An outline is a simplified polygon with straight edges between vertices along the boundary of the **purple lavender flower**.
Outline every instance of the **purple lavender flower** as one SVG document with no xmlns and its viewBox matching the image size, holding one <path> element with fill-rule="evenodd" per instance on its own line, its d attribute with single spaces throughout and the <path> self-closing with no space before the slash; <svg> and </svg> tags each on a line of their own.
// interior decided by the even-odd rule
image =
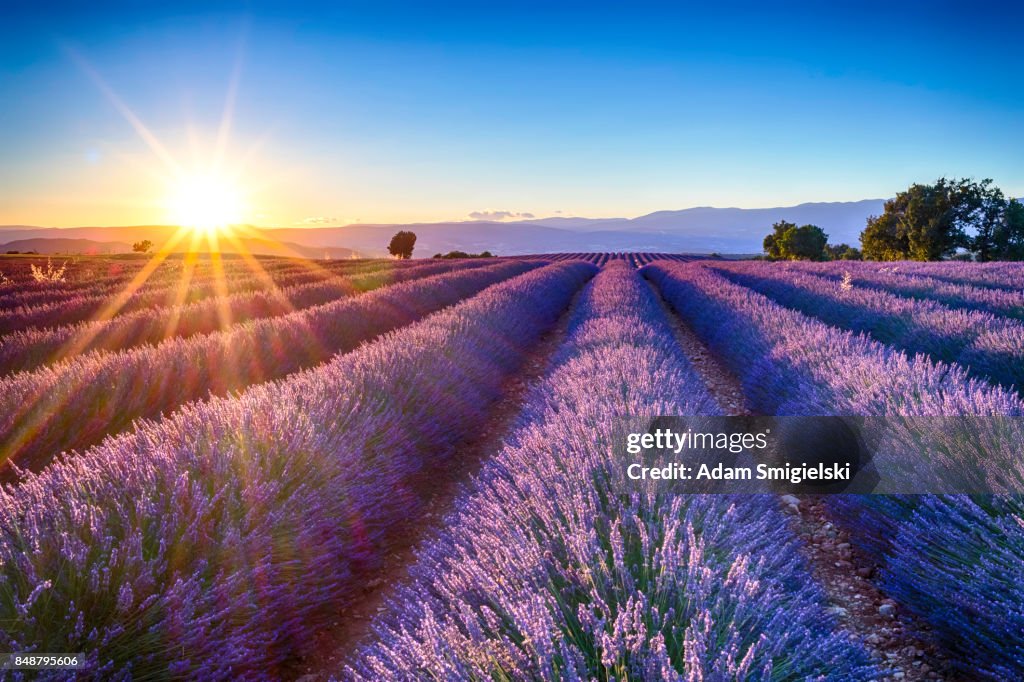
<svg viewBox="0 0 1024 682">
<path fill-rule="evenodd" d="M 572 318 L 569 335 L 543 381 L 535 388 L 505 449 L 484 467 L 447 522 L 448 530 L 431 542 L 411 571 L 414 577 L 377 625 L 378 640 L 363 651 L 348 675 L 364 679 L 706 679 L 727 680 L 816 679 L 873 679 L 865 654 L 837 629 L 797 550 L 797 543 L 771 499 L 678 495 L 657 481 L 639 489 L 627 481 L 616 443 L 621 443 L 623 418 L 668 414 L 720 414 L 681 351 L 650 289 L 623 260 L 608 263 L 586 291 Z"/>
<path fill-rule="evenodd" d="M 156 346 L 146 346 L 113 353 L 93 353 L 30 372 L 0 378 L 0 463 L 10 460 L 21 467 L 37 470 L 61 451 L 87 447 L 130 426 L 134 420 L 157 418 L 189 401 L 240 390 L 251 384 L 276 379 L 318 364 L 375 337 L 402 326 L 478 292 L 488 286 L 540 264 L 506 262 L 473 269 L 457 269 L 447 273 L 409 281 L 277 317 L 255 320 L 213 334 L 169 339 Z"/>
<path fill-rule="evenodd" d="M 277 665 L 302 646 L 358 591 L 357 572 L 378 564 L 386 530 L 406 517 L 421 501 L 410 491 L 409 480 L 425 467 L 444 463 L 462 440 L 479 428 L 503 384 L 595 269 L 588 264 L 568 263 L 542 268 L 526 263 L 513 268 L 477 269 L 471 276 L 501 279 L 517 271 L 532 271 L 486 289 L 481 294 L 287 380 L 256 385 L 239 396 L 189 404 L 169 419 L 148 423 L 77 456 L 61 459 L 15 488 L 0 489 L 0 649 L 7 651 L 84 651 L 95 676 L 113 679 L 168 675 L 209 679 L 274 678 Z M 416 292 L 431 290 L 424 282 L 408 283 L 404 297 L 377 300 L 404 304 L 404 315 L 437 304 L 438 296 L 417 303 Z M 461 281 L 454 272 L 439 282 Z M 464 290 L 452 282 L 450 294 Z"/>
</svg>

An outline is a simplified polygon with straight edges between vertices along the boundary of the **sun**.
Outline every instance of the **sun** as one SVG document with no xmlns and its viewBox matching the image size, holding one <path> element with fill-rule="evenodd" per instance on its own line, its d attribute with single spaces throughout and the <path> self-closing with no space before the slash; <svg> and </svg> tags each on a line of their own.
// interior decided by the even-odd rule
<svg viewBox="0 0 1024 682">
<path fill-rule="evenodd" d="M 174 224 L 201 232 L 211 233 L 220 231 L 230 226 L 243 222 L 245 215 L 245 203 L 241 189 L 228 178 L 212 173 L 197 173 L 180 178 L 168 191 L 167 202 L 168 217 Z"/>
</svg>

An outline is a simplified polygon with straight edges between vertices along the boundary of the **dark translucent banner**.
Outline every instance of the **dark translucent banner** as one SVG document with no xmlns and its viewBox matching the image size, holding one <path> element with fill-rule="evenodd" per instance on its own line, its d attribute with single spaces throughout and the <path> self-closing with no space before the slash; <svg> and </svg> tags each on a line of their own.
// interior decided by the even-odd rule
<svg viewBox="0 0 1024 682">
<path fill-rule="evenodd" d="M 690 417 L 668 416 L 649 419 L 624 419 L 615 439 L 615 455 L 620 459 L 626 486 L 655 486 L 684 493 L 766 493 L 951 494 L 1024 493 L 1024 417 Z"/>
</svg>

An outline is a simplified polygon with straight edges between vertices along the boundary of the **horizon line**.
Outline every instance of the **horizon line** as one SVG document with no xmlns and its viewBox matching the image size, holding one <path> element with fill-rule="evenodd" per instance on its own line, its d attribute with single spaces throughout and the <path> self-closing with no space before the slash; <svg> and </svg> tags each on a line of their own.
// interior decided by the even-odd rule
<svg viewBox="0 0 1024 682">
<path fill-rule="evenodd" d="M 366 227 L 404 225 L 430 225 L 456 223 L 505 225 L 526 224 L 549 220 L 580 220 L 609 221 L 616 220 L 631 221 L 655 214 L 679 212 L 705 209 L 716 210 L 740 210 L 745 211 L 790 209 L 811 205 L 853 204 L 889 200 L 885 198 L 864 198 L 866 199 L 823 201 L 808 201 L 788 205 L 758 206 L 752 207 L 700 205 L 681 208 L 658 209 L 631 217 L 608 216 L 553 215 L 511 220 L 494 220 L 465 218 L 461 219 L 407 221 L 401 222 L 351 222 L 323 225 L 295 223 L 288 225 L 263 225 L 250 222 L 233 223 L 230 227 L 247 227 L 264 230 L 285 229 L 301 229 L 312 230 L 359 226 Z M 173 223 L 154 222 L 150 223 L 109 224 L 105 225 L 68 225 L 64 226 L 14 223 L 0 224 L 0 229 L 54 229 L 58 230 L 81 229 L 107 229 L 144 227 L 151 228 L 171 228 L 182 227 Z"/>
</svg>

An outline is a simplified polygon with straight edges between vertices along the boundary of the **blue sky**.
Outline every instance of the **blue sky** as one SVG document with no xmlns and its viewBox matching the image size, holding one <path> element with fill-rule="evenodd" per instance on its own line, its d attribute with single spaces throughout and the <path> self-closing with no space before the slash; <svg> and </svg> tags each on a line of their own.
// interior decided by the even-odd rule
<svg viewBox="0 0 1024 682">
<path fill-rule="evenodd" d="M 136 3 L 10 10 L 0 30 L 0 223 L 64 225 L 162 223 L 173 174 L 204 173 L 225 138 L 222 170 L 244 194 L 247 221 L 268 225 L 463 219 L 475 211 L 500 210 L 538 215 L 628 216 L 695 205 L 762 206 L 890 196 L 910 183 L 946 176 L 991 177 L 1011 195 L 1024 195 L 1024 52 L 1018 47 L 1024 12 L 1011 6 L 960 3 L 856 4 L 856 9 L 794 4 L 493 3 L 178 4 L 173 12 Z M 164 151 L 156 153 L 127 118 L 129 111 Z M 225 107 L 231 101 L 230 136 L 221 136 Z"/>
</svg>

